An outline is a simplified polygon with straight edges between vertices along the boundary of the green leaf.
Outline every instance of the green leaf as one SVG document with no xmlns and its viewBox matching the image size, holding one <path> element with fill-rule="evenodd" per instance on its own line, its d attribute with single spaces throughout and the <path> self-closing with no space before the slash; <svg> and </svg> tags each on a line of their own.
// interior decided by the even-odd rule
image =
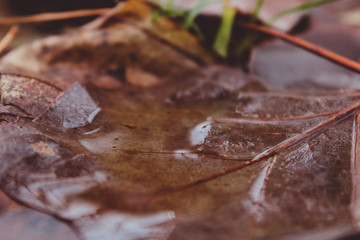
<svg viewBox="0 0 360 240">
<path fill-rule="evenodd" d="M 339 0 L 321 0 L 317 1 L 313 1 L 307 2 L 298 6 L 283 11 L 277 14 L 271 19 L 267 22 L 267 25 L 271 25 L 276 21 L 281 18 L 285 16 L 296 12 L 308 10 L 318 6 L 326 4 L 332 2 L 337 1 Z"/>
<path fill-rule="evenodd" d="M 230 40 L 234 18 L 236 14 L 236 11 L 230 7 L 228 1 L 226 1 L 224 9 L 224 13 L 223 13 L 220 27 L 216 36 L 215 43 L 214 41 L 213 47 L 214 51 L 218 53 L 219 55 L 223 57 L 227 57 L 228 53 L 228 45 Z"/>
<path fill-rule="evenodd" d="M 237 46 L 235 52 L 236 56 L 237 56 L 241 57 L 247 49 L 249 49 L 254 43 L 257 39 L 258 39 L 259 35 L 255 33 L 248 33 L 244 38 Z"/>
<path fill-rule="evenodd" d="M 194 23 L 195 18 L 198 16 L 201 10 L 202 9 L 209 4 L 210 0 L 202 0 L 199 2 L 194 7 L 194 8 L 189 11 L 188 15 L 185 20 L 184 23 L 184 28 L 187 29 L 191 27 Z"/>
<path fill-rule="evenodd" d="M 259 14 L 264 2 L 264 0 L 258 0 L 253 13 L 253 20 L 256 20 L 258 18 Z"/>
<path fill-rule="evenodd" d="M 174 10 L 174 1 L 172 0 L 168 0 L 168 1 L 164 9 L 167 11 L 171 11 Z"/>
</svg>

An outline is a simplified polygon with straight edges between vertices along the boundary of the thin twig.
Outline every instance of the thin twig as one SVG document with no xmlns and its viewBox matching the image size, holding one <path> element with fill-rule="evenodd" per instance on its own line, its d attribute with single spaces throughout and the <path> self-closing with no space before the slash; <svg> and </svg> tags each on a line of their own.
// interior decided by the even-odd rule
<svg viewBox="0 0 360 240">
<path fill-rule="evenodd" d="M 317 114 L 289 117 L 277 118 L 261 118 L 241 117 L 224 117 L 212 119 L 214 122 L 227 123 L 249 123 L 253 122 L 258 123 L 274 123 L 281 122 L 294 121 L 311 119 L 330 116 L 335 114 L 339 112 L 339 110 L 335 110 L 337 111 L 326 112 Z"/>
<path fill-rule="evenodd" d="M 0 18 L 0 25 L 8 25 L 24 23 L 39 22 L 51 21 L 68 19 L 73 18 L 78 18 L 82 17 L 93 16 L 102 15 L 109 11 L 112 8 L 102 8 L 98 9 L 87 9 L 61 12 L 45 13 L 26 16 L 10 17 Z"/>
<path fill-rule="evenodd" d="M 186 152 L 168 151 L 132 151 L 122 150 L 127 153 L 140 154 L 150 154 L 169 155 L 177 155 L 187 157 L 193 157 L 206 158 L 220 160 L 235 161 L 239 161 L 246 162 L 252 159 L 247 158 L 235 158 L 217 155 L 213 155 L 201 153 L 190 152 Z"/>
<path fill-rule="evenodd" d="M 254 24 L 250 23 L 238 22 L 241 26 L 261 32 L 281 39 L 292 44 L 302 48 L 317 55 L 326 59 L 334 63 L 344 67 L 355 72 L 360 73 L 360 64 L 347 58 L 341 56 L 323 48 L 304 40 L 290 35 L 286 33 L 280 32 L 270 28 L 261 26 Z"/>
<path fill-rule="evenodd" d="M 18 32 L 19 31 L 19 27 L 15 25 L 16 26 L 12 26 L 5 36 L 1 39 L 0 44 L 0 54 L 5 50 L 12 41 Z"/>
</svg>

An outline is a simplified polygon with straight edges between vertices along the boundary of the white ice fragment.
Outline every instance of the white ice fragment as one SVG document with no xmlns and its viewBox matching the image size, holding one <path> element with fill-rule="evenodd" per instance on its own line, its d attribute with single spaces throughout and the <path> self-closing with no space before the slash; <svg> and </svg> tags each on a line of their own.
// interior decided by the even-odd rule
<svg viewBox="0 0 360 240">
<path fill-rule="evenodd" d="M 259 221 L 262 217 L 262 209 L 259 207 L 264 204 L 265 200 L 265 195 L 266 183 L 271 171 L 274 166 L 276 162 L 276 157 L 275 157 L 267 164 L 264 167 L 261 171 L 258 176 L 253 183 L 252 187 L 250 189 L 249 193 L 251 201 L 251 204 L 248 204 L 248 210 L 249 208 L 251 214 L 256 214 L 255 216 Z"/>
<path fill-rule="evenodd" d="M 79 141 L 81 145 L 90 151 L 94 153 L 102 153 L 112 151 L 114 147 L 118 148 L 122 144 L 125 139 L 127 139 L 127 135 L 126 133 L 119 130 L 96 138 L 88 138 L 80 139 Z"/>
<path fill-rule="evenodd" d="M 90 135 L 95 133 L 99 131 L 102 127 L 99 127 L 95 129 L 84 133 L 84 135 Z"/>
<path fill-rule="evenodd" d="M 257 178 L 255 180 L 250 190 L 250 195 L 251 199 L 254 203 L 258 203 L 262 201 L 263 199 L 263 197 L 261 193 L 263 191 L 264 183 L 266 179 L 269 166 L 270 165 L 266 165 L 259 174 Z"/>
<path fill-rule="evenodd" d="M 206 121 L 197 125 L 191 130 L 190 135 L 190 141 L 192 145 L 198 145 L 204 143 L 205 139 L 208 135 L 210 130 L 211 130 L 211 121 Z"/>
<path fill-rule="evenodd" d="M 111 240 L 115 239 L 128 240 L 149 239 L 166 240 L 175 227 L 174 219 L 176 214 L 172 211 L 166 211 L 157 213 L 144 215 L 126 214 L 114 212 L 110 212 L 100 215 L 93 216 L 81 219 L 75 222 L 76 227 L 86 240 Z"/>
<path fill-rule="evenodd" d="M 184 159 L 185 157 L 187 158 L 194 159 L 198 159 L 198 155 L 188 150 L 175 150 L 174 152 L 176 160 L 177 159 Z"/>
<path fill-rule="evenodd" d="M 314 160 L 313 154 L 311 149 L 310 148 L 309 144 L 306 143 L 301 146 L 295 151 L 287 156 L 287 158 L 283 165 L 284 168 L 294 171 L 300 171 L 308 169 L 308 170 L 312 170 L 316 164 Z"/>
<path fill-rule="evenodd" d="M 87 119 L 88 123 L 91 123 L 95 117 L 102 109 L 99 107 L 96 108 L 96 109 L 89 114 Z"/>
<path fill-rule="evenodd" d="M 44 125 L 56 127 L 71 128 L 75 128 L 82 127 L 92 122 L 95 117 L 101 110 L 97 105 L 88 92 L 82 85 L 76 82 L 66 89 L 64 93 L 58 97 L 51 107 L 50 107 L 42 114 L 37 117 L 33 121 Z"/>
<path fill-rule="evenodd" d="M 70 204 L 62 214 L 62 216 L 67 218 L 68 219 L 77 219 L 81 217 L 88 216 L 96 213 L 99 208 L 100 207 L 95 204 L 83 201 L 77 200 L 70 202 Z"/>
</svg>

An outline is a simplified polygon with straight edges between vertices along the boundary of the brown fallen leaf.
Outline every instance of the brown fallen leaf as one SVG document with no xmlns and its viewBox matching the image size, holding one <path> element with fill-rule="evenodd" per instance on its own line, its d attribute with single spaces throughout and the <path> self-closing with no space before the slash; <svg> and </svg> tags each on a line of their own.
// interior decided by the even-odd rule
<svg viewBox="0 0 360 240">
<path fill-rule="evenodd" d="M 64 89 L 75 81 L 84 82 L 91 82 L 98 87 L 113 88 L 120 87 L 125 80 L 126 68 L 137 68 L 163 81 L 171 76 L 177 75 L 184 71 L 195 70 L 199 65 L 198 59 L 188 58 L 193 53 L 182 50 L 182 48 L 198 49 L 205 58 L 209 58 L 198 41 L 191 35 L 183 30 L 176 30 L 177 26 L 173 24 L 168 26 L 158 26 L 152 33 L 151 22 L 151 11 L 147 5 L 135 0 L 117 8 L 111 13 L 81 29 L 62 36 L 52 36 L 18 48 L 2 59 L 1 64 L 3 71 L 19 72 L 45 79 L 60 88 Z M 182 42 L 187 39 L 191 42 L 182 47 L 172 44 L 167 44 L 165 40 L 170 38 L 177 39 L 179 35 L 184 35 Z M 140 13 L 145 13 L 145 21 L 132 16 L 135 4 L 135 10 L 139 8 Z M 169 28 L 169 36 L 162 39 L 158 37 L 158 31 L 163 31 Z"/>
<path fill-rule="evenodd" d="M 347 83 L 356 84 L 357 75 L 345 82 L 330 81 L 331 86 L 325 89 L 313 84 L 319 82 L 311 79 L 305 88 L 297 78 L 303 76 L 295 70 L 284 81 L 276 82 L 270 73 L 256 76 L 237 69 L 209 64 L 203 66 L 187 55 L 129 23 L 123 15 L 121 19 L 104 17 L 78 32 L 45 39 L 10 52 L 0 63 L 3 68 L 36 76 L 41 79 L 11 73 L 1 74 L 1 114 L 12 116 L 0 128 L 0 169 L 1 189 L 13 199 L 29 207 L 50 215 L 70 225 L 79 239 L 304 239 L 336 239 L 359 231 L 359 181 L 358 177 L 359 93 L 348 87 Z M 266 52 L 260 47 L 254 59 L 265 64 L 255 72 L 260 73 L 267 64 L 274 64 L 278 53 L 289 54 L 283 50 L 267 57 L 255 59 Z M 344 71 L 332 65 L 328 67 L 335 74 L 345 76 Z M 22 55 L 34 61 L 31 65 L 21 65 Z M 110 69 L 117 69 L 119 76 L 111 78 Z M 137 73 L 126 79 L 128 69 Z M 106 32 L 101 41 L 92 38 Z M 125 76 L 120 86 L 112 83 Z M 79 48 L 85 43 L 89 44 L 93 40 L 90 48 Z M 101 44 L 109 39 L 111 44 L 107 46 Z M 302 49 L 297 54 L 309 56 Z M 95 82 L 104 77 L 108 82 Z M 43 52 L 44 46 L 50 46 L 50 50 Z M 120 48 L 118 36 L 123 37 Z M 146 51 L 155 47 L 158 52 Z M 25 112 L 32 117 L 22 117 Z M 86 72 L 92 73 L 84 78 Z"/>
<path fill-rule="evenodd" d="M 20 109 L 29 115 L 33 117 L 39 115 L 49 104 L 53 102 L 60 93 L 59 89 L 44 82 L 35 78 L 28 77 L 10 74 L 1 74 L 0 82 L 1 92 L 1 104 L 6 105 L 11 105 L 16 107 Z M 37 92 L 34 94 L 30 91 Z"/>
<path fill-rule="evenodd" d="M 99 106 L 104 106 L 103 111 L 96 122 L 89 124 L 87 128 L 96 128 L 91 132 L 80 133 L 70 132 L 58 134 L 62 127 L 55 125 L 54 132 L 42 133 L 46 128 L 36 124 L 30 127 L 11 125 L 2 128 L 2 162 L 10 162 L 5 158 L 16 156 L 14 164 L 1 169 L 7 169 L 2 188 L 14 198 L 34 208 L 72 221 L 79 235 L 87 239 L 96 239 L 99 230 L 106 229 L 109 239 L 116 235 L 123 236 L 130 231 L 122 228 L 118 232 L 100 223 L 110 217 L 115 224 L 148 222 L 149 226 L 160 226 L 151 220 L 157 213 L 170 210 L 176 212 L 177 225 L 170 239 L 190 238 L 194 236 L 205 238 L 211 237 L 202 228 L 214 229 L 211 236 L 220 239 L 230 239 L 248 235 L 257 238 L 261 236 L 276 236 L 298 232 L 299 223 L 305 229 L 319 231 L 327 226 L 337 229 L 335 235 L 352 230 L 346 225 L 352 219 L 348 207 L 351 201 L 351 145 L 353 121 L 349 120 L 293 147 L 277 156 L 228 176 L 170 194 L 156 196 L 157 192 L 170 189 L 224 168 L 236 165 L 235 160 L 242 161 L 256 156 L 267 148 L 277 145 L 328 119 L 328 114 L 318 115 L 325 112 L 335 112 L 360 98 L 356 95 L 352 96 L 307 97 L 258 94 L 240 95 L 236 101 L 232 97 L 221 100 L 201 99 L 168 104 L 165 100 L 176 87 L 169 84 L 154 88 L 149 92 L 145 89 L 132 96 L 126 90 L 110 91 L 102 90 L 98 96 Z M 288 108 L 281 108 L 276 112 L 270 111 L 270 105 L 263 110 L 266 104 L 279 105 L 284 100 L 297 102 L 297 109 L 304 111 L 290 113 Z M 309 194 L 295 196 L 290 187 L 294 185 L 294 174 L 303 179 L 307 175 L 311 180 L 315 175 L 320 188 L 309 180 L 300 181 L 302 185 L 294 188 L 298 191 L 307 190 Z M 281 202 L 284 197 L 284 202 L 295 203 L 297 207 L 312 201 L 312 208 L 299 207 L 293 210 L 274 210 L 286 207 Z M 341 189 L 339 200 L 325 194 L 336 186 Z M 110 178 L 98 181 L 94 169 L 101 169 Z M 277 187 L 280 182 L 287 185 L 281 187 L 282 197 L 272 190 L 272 180 Z M 314 209 L 320 209 L 312 223 L 307 225 Z M 171 215 L 159 215 L 166 227 Z M 278 215 L 280 220 L 277 225 L 266 223 Z M 71 149 L 79 154 L 73 158 L 67 149 Z M 132 232 L 133 240 L 143 237 Z M 15 178 L 18 184 L 13 186 L 9 180 Z M 283 231 L 282 221 L 286 221 L 288 227 Z M 209 101 L 216 102 L 221 106 L 208 105 Z M 291 223 L 293 216 L 295 211 L 297 222 Z M 227 70 L 220 68 L 213 76 Z M 216 81 L 229 81 L 225 79 L 210 78 Z M 163 233 L 169 235 L 173 226 Z M 342 175 L 336 178 L 340 166 Z M 136 215 L 121 215 L 129 211 Z M 329 167 L 337 163 L 331 173 Z M 135 229 L 145 229 L 142 224 Z M 96 211 L 91 221 L 87 220 Z M 285 180 L 274 180 L 281 176 Z M 238 222 L 244 223 L 239 229 Z M 171 126 L 171 131 L 163 130 Z M 231 115 L 232 119 L 222 118 Z M 236 105 L 239 113 L 234 112 Z M 96 230 L 94 223 L 101 229 Z M 89 163 L 96 164 L 89 168 Z M 24 191 L 22 186 L 30 190 Z M 326 236 L 324 232 L 319 238 Z M 152 218 L 146 217 L 153 213 Z M 287 196 L 293 196 L 291 201 Z M 329 149 L 334 149 L 330 154 Z"/>
</svg>

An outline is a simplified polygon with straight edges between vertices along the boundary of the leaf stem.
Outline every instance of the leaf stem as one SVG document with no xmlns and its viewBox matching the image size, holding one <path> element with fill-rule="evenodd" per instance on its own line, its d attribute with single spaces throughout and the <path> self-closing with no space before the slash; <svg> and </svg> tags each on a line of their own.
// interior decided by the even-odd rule
<svg viewBox="0 0 360 240">
<path fill-rule="evenodd" d="M 14 27 L 13 25 L 2 39 L 1 38 L 0 45 L 0 54 L 5 50 L 12 41 L 18 32 L 19 30 L 19 28 L 16 24 Z"/>
<path fill-rule="evenodd" d="M 294 45 L 302 48 L 317 55 L 326 59 L 336 64 L 344 67 L 357 73 L 360 73 L 360 64 L 347 58 L 341 56 L 337 54 L 318 46 L 307 41 L 290 35 L 289 34 L 277 31 L 268 27 L 263 27 L 252 23 L 238 22 L 241 26 L 261 32 L 281 39 Z"/>
</svg>

